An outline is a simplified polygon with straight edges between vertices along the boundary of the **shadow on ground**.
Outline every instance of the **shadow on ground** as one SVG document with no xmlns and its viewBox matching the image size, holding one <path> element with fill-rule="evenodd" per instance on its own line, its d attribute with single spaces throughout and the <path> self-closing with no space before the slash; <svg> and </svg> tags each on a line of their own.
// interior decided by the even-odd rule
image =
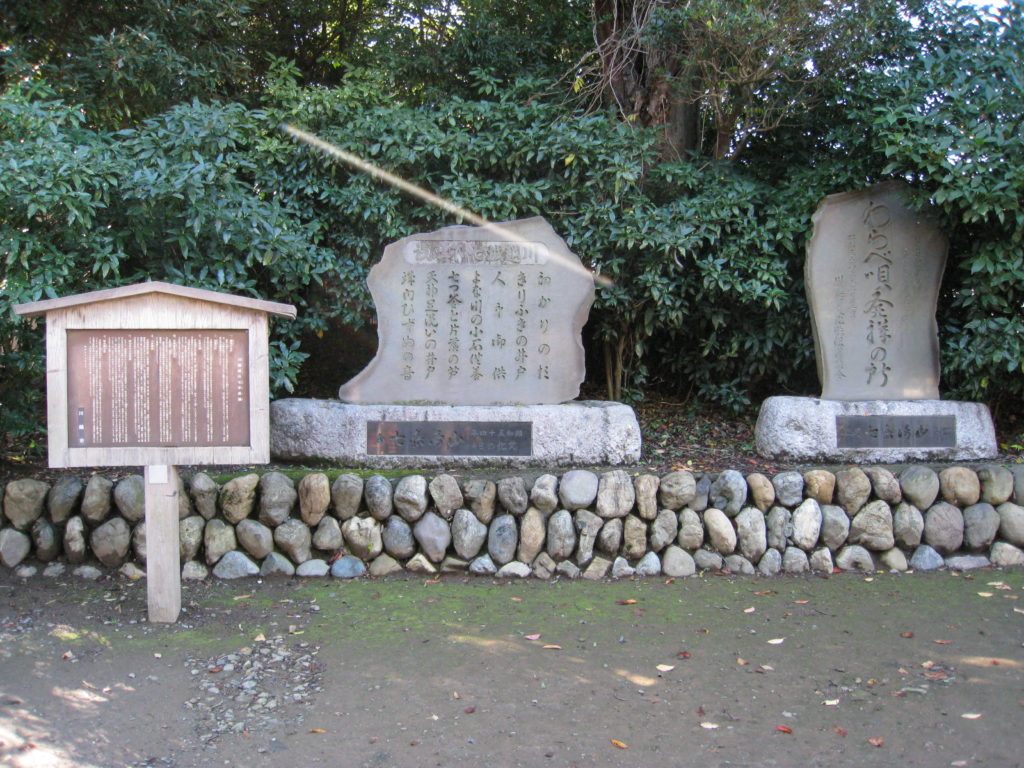
<svg viewBox="0 0 1024 768">
<path fill-rule="evenodd" d="M 46 766 L 496 766 L 1018 766 L 1024 764 L 1024 573 L 993 570 L 969 573 L 888 574 L 760 579 L 726 576 L 614 583 L 502 583 L 477 579 L 359 581 L 299 580 L 185 585 L 185 610 L 177 626 L 145 623 L 145 584 L 114 580 L 89 585 L 0 578 L 0 756 L 15 768 Z"/>
</svg>

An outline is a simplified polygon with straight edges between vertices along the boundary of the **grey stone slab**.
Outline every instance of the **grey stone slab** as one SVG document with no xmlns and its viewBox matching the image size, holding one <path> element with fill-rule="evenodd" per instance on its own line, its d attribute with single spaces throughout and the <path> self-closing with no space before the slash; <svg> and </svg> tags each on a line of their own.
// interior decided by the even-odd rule
<svg viewBox="0 0 1024 768">
<path fill-rule="evenodd" d="M 903 184 L 896 182 L 825 197 L 813 217 L 814 229 L 807 248 L 805 279 L 823 398 L 839 400 L 912 400 L 939 399 L 939 352 L 935 310 L 948 247 L 946 238 L 925 214 L 911 210 L 906 203 Z"/>
<path fill-rule="evenodd" d="M 846 401 L 801 397 L 780 396 L 767 398 L 762 405 L 755 431 L 756 451 L 764 457 L 811 461 L 837 461 L 857 463 L 897 463 L 920 460 L 933 461 L 975 460 L 995 457 L 998 453 L 993 422 L 988 408 L 980 403 L 934 400 L 904 400 Z M 871 417 L 876 416 L 898 416 L 910 422 L 916 417 L 952 416 L 956 423 L 955 447 L 930 447 L 925 445 L 897 447 L 886 446 L 885 434 L 879 437 L 880 445 L 856 448 L 840 448 L 837 437 L 837 416 Z"/>
<path fill-rule="evenodd" d="M 387 246 L 380 262 L 371 269 L 367 282 L 378 313 L 378 352 L 365 370 L 341 387 L 339 396 L 343 401 L 361 404 L 414 402 L 457 405 L 540 404 L 565 402 L 576 397 L 584 377 L 584 352 L 580 335 L 594 297 L 593 277 L 544 219 L 538 217 L 482 227 L 456 226 L 404 238 Z"/>
<path fill-rule="evenodd" d="M 289 398 L 271 403 L 271 453 L 275 458 L 285 460 L 324 459 L 344 465 L 376 468 L 498 466 L 505 467 L 630 464 L 639 461 L 641 442 L 639 426 L 633 409 L 620 403 L 600 401 L 580 401 L 571 403 L 528 406 L 469 406 L 357 405 L 328 400 Z M 532 453 L 528 456 L 376 455 L 367 452 L 367 421 L 433 421 L 532 422 Z"/>
</svg>

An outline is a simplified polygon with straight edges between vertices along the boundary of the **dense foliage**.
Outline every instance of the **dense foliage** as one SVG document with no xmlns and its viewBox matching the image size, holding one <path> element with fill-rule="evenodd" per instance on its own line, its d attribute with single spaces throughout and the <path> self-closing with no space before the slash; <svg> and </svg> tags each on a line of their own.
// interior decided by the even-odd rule
<svg viewBox="0 0 1024 768">
<path fill-rule="evenodd" d="M 614 282 L 599 292 L 587 331 L 589 387 L 634 400 L 653 390 L 742 409 L 771 393 L 817 391 L 802 280 L 803 248 L 816 202 L 824 195 L 896 176 L 911 180 L 921 205 L 935 205 L 953 242 L 940 311 L 945 394 L 981 399 L 1016 412 L 1024 395 L 1023 98 L 1019 5 L 994 18 L 937 5 L 921 8 L 915 24 L 887 19 L 883 44 L 847 49 L 848 60 L 809 83 L 791 84 L 802 100 L 766 128 L 745 133 L 742 152 L 722 152 L 717 136 L 672 160 L 665 152 L 663 126 L 569 99 L 573 88 L 587 96 L 584 35 L 591 24 L 578 0 L 548 11 L 526 0 L 451 3 L 373 2 L 292 3 L 125 0 L 139 26 L 112 29 L 102 12 L 66 23 L 66 42 L 42 22 L 70 4 L 46 0 L 5 28 L 9 43 L 0 103 L 0 435 L 40 437 L 43 332 L 12 315 L 12 304 L 151 278 L 243 293 L 299 305 L 298 320 L 273 324 L 272 379 L 278 396 L 303 381 L 306 350 L 334 338 L 332 367 L 356 366 L 371 354 L 373 311 L 363 279 L 388 241 L 455 222 L 448 215 L 293 143 L 278 126 L 293 123 L 492 220 L 544 215 L 585 261 Z M 715 126 L 711 97 L 697 106 L 703 124 Z M 196 13 L 196 23 L 167 24 L 168 7 L 176 14 Z M 773 98 L 786 89 L 784 77 L 771 85 Z M 211 43 L 193 56 L 198 34 Z M 763 93 L 749 95 L 748 108 L 755 111 Z"/>
</svg>

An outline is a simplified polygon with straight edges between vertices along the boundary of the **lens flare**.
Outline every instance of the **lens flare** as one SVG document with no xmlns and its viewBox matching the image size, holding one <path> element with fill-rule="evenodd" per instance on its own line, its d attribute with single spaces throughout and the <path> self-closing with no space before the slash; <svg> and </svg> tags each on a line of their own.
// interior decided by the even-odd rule
<svg viewBox="0 0 1024 768">
<path fill-rule="evenodd" d="M 310 133 L 289 124 L 282 124 L 281 129 L 294 138 L 338 160 L 355 169 L 456 216 L 463 220 L 492 232 L 501 239 L 517 241 L 523 241 L 522 237 L 502 227 L 500 223 L 491 222 L 466 208 L 462 207 L 365 160 L 353 153 L 340 148 Z M 596 283 L 604 287 L 613 286 L 613 281 L 580 265 L 569 263 L 569 268 L 582 271 L 592 276 Z"/>
</svg>

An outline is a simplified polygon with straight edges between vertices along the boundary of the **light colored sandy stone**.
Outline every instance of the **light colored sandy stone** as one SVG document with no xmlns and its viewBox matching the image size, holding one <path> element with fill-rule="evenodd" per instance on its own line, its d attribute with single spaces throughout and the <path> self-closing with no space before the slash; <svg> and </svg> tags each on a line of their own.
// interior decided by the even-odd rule
<svg viewBox="0 0 1024 768">
<path fill-rule="evenodd" d="M 636 464 L 641 456 L 641 435 L 635 412 L 627 405 L 605 401 L 577 401 L 555 405 L 503 406 L 355 405 L 336 401 L 287 398 L 271 403 L 271 453 L 276 459 L 288 461 L 322 460 L 345 466 L 383 469 L 410 468 L 501 467 L 607 465 Z M 367 454 L 367 423 L 371 421 L 419 422 L 425 421 L 502 422 L 530 422 L 532 426 L 532 452 L 526 456 L 420 455 L 412 456 Z"/>
<path fill-rule="evenodd" d="M 710 508 L 704 512 L 704 523 L 709 543 L 719 553 L 725 555 L 730 554 L 735 550 L 737 542 L 736 532 L 731 521 L 723 511 L 716 508 Z"/>
<path fill-rule="evenodd" d="M 452 226 L 433 232 L 413 235 L 388 245 L 379 263 L 371 269 L 367 282 L 377 309 L 379 348 L 368 367 L 340 389 L 339 399 L 352 403 L 388 403 L 420 401 L 453 405 L 543 404 L 564 402 L 577 397 L 584 375 L 584 352 L 580 335 L 594 297 L 593 278 L 544 218 L 536 217 L 482 227 Z M 446 341 L 449 326 L 463 329 L 455 359 L 432 364 L 425 350 L 439 323 Z M 484 336 L 479 361 L 471 361 L 468 333 L 471 328 L 480 328 Z M 525 364 L 516 358 L 517 350 L 530 348 Z M 412 360 L 406 358 L 403 338 L 411 340 Z M 508 340 L 504 345 L 490 343 L 498 337 Z M 529 312 L 516 315 L 517 306 Z M 516 324 L 525 317 L 526 328 Z"/>
<path fill-rule="evenodd" d="M 861 190 L 831 195 L 821 201 L 812 219 L 813 231 L 807 246 L 805 276 L 819 376 L 824 398 L 848 401 L 938 399 L 939 361 L 935 311 L 949 242 L 930 218 L 906 205 L 905 183 L 890 182 Z"/>
<path fill-rule="evenodd" d="M 881 400 L 856 402 L 785 396 L 768 397 L 762 405 L 755 429 L 755 445 L 757 453 L 769 458 L 802 462 L 897 463 L 919 460 L 934 461 L 954 461 L 992 458 L 998 455 L 994 424 L 989 410 L 984 404 L 942 400 Z M 897 416 L 903 418 L 926 416 L 953 416 L 956 421 L 956 447 L 895 447 L 839 448 L 836 425 L 838 416 Z"/>
</svg>

